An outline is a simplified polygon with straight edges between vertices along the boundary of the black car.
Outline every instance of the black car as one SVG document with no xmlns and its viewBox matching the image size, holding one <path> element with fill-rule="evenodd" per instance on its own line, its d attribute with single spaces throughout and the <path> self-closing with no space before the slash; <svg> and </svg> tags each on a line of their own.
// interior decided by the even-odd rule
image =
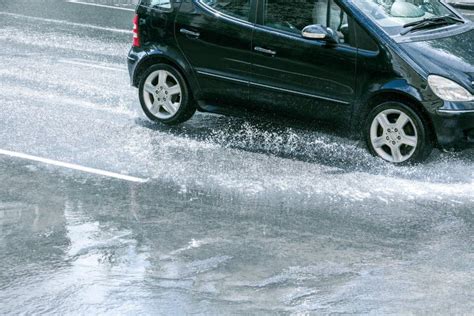
<svg viewBox="0 0 474 316">
<path fill-rule="evenodd" d="M 474 146 L 474 25 L 442 1 L 432 0 L 142 0 L 137 7 L 134 23 L 134 43 L 127 59 L 132 85 L 139 88 L 139 97 L 144 112 L 152 120 L 168 124 L 176 124 L 190 119 L 196 110 L 223 114 L 268 113 L 311 120 L 316 125 L 328 123 L 342 128 L 349 134 L 364 137 L 371 153 L 393 163 L 407 163 L 424 160 L 435 146 L 447 150 Z"/>
</svg>

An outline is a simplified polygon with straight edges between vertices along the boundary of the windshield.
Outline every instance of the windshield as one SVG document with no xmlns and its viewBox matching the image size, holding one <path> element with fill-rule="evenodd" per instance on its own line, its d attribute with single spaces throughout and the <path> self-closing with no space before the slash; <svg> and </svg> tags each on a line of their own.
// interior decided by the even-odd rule
<svg viewBox="0 0 474 316">
<path fill-rule="evenodd" d="M 404 25 L 426 19 L 447 16 L 457 17 L 454 13 L 447 8 L 441 1 L 437 0 L 357 0 L 351 2 L 380 26 L 388 33 L 392 35 L 400 34 L 404 29 Z"/>
</svg>

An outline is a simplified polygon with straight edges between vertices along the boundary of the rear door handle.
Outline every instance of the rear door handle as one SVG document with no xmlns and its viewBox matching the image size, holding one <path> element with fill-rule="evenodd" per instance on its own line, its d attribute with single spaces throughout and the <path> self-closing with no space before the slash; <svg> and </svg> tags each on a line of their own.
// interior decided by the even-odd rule
<svg viewBox="0 0 474 316">
<path fill-rule="evenodd" d="M 275 51 L 268 49 L 263 48 L 258 46 L 254 47 L 254 49 L 255 51 L 270 55 L 274 56 L 275 54 L 276 56 L 276 51 Z"/>
<path fill-rule="evenodd" d="M 180 31 L 180 33 L 185 34 L 187 36 L 195 38 L 199 38 L 200 34 L 199 32 L 195 32 L 184 28 L 181 28 Z"/>
</svg>

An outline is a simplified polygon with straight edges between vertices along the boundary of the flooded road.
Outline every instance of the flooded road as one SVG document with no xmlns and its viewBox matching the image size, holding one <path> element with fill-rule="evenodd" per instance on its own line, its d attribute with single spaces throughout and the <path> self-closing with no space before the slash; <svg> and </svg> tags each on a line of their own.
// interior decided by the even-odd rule
<svg viewBox="0 0 474 316">
<path fill-rule="evenodd" d="M 199 114 L 186 124 L 173 128 L 150 124 L 138 109 L 137 91 L 130 87 L 124 59 L 130 46 L 130 11 L 100 8 L 54 0 L 38 3 L 0 1 L 0 41 L 2 49 L 0 56 L 0 149 L 146 179 L 146 184 L 133 183 L 0 155 L 0 310 L 1 314 L 34 313 L 174 314 L 271 313 L 417 313 L 466 314 L 473 310 L 474 228 L 474 150 L 448 154 L 435 151 L 424 166 L 394 167 L 372 158 L 361 143 L 306 126 Z M 106 13 L 110 19 L 96 19 Z"/>
<path fill-rule="evenodd" d="M 279 196 L 265 193 L 249 196 L 242 193 L 224 193 L 219 190 L 186 190 L 171 183 L 134 184 L 66 174 L 27 163 L 2 160 L 1 174 L 2 192 L 1 216 L 0 297 L 4 314 L 18 312 L 168 314 L 194 313 L 217 314 L 235 312 L 300 312 L 304 311 L 354 313 L 464 313 L 472 309 L 473 259 L 472 233 L 473 223 L 472 204 L 460 200 L 458 204 L 421 198 L 410 200 L 400 198 L 395 203 L 372 200 L 354 202 L 350 199 L 322 197 L 310 203 L 294 201 L 290 204 Z"/>
</svg>

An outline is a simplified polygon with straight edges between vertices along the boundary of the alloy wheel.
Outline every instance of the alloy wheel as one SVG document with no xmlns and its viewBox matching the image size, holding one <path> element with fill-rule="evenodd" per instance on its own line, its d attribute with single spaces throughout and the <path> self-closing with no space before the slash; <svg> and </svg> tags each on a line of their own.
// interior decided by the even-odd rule
<svg viewBox="0 0 474 316">
<path fill-rule="evenodd" d="M 401 163 L 410 159 L 415 152 L 418 145 L 418 132 L 414 121 L 403 111 L 396 109 L 387 109 L 377 114 L 372 121 L 370 129 L 370 140 L 374 150 L 380 157 L 390 162 L 397 163 Z"/>
<path fill-rule="evenodd" d="M 146 80 L 143 87 L 143 98 L 145 105 L 151 114 L 157 117 L 157 118 L 166 120 L 174 116 L 180 108 L 182 99 L 182 90 L 178 80 L 173 74 L 165 70 L 158 70 L 151 73 Z"/>
</svg>

